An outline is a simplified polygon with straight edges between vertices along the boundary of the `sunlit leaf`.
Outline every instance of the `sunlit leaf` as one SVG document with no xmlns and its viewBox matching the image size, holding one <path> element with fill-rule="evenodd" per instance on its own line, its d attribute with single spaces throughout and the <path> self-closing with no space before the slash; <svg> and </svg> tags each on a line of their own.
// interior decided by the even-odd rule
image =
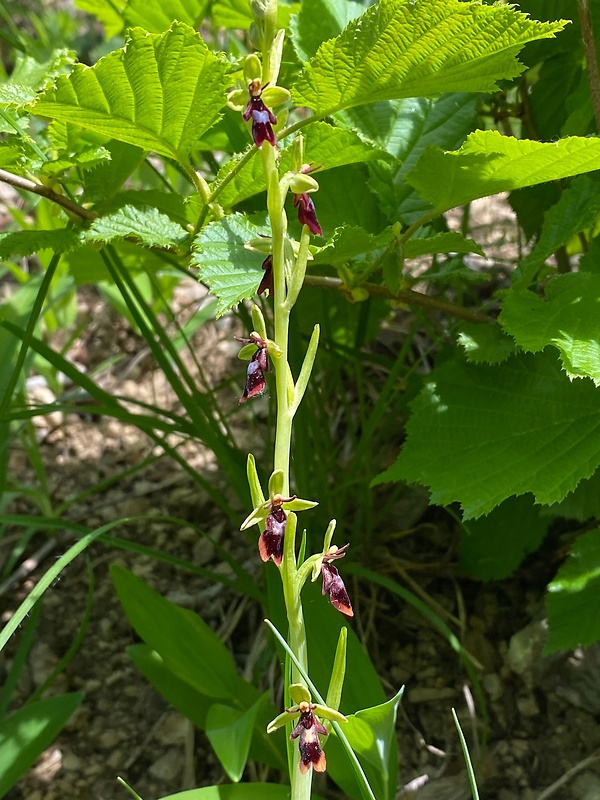
<svg viewBox="0 0 600 800">
<path fill-rule="evenodd" d="M 430 147 L 421 157 L 406 179 L 431 205 L 435 211 L 441 212 L 469 202 L 478 198 L 600 169 L 600 138 L 572 137 L 549 143 L 518 139 L 490 130 L 479 130 L 469 135 L 463 146 L 455 152 L 446 152 L 437 147 Z"/>
<path fill-rule="evenodd" d="M 128 0 L 75 0 L 75 5 L 80 9 L 95 16 L 103 24 L 106 34 L 108 40 L 123 30 L 123 20 L 122 13 L 127 1 Z"/>
<path fill-rule="evenodd" d="M 169 28 L 174 21 L 182 22 L 192 27 L 196 27 L 202 19 L 209 4 L 209 0 L 128 0 L 124 10 L 124 19 L 127 27 L 139 26 L 152 33 L 161 33 Z"/>
<path fill-rule="evenodd" d="M 47 90 L 34 105 L 34 114 L 67 121 L 135 146 L 184 161 L 197 140 L 219 118 L 219 110 L 224 104 L 227 85 L 225 61 L 209 50 L 198 33 L 184 23 L 175 23 L 170 30 L 162 34 L 149 34 L 141 28 L 131 29 L 126 46 L 105 56 L 92 67 L 77 64 L 69 77 L 59 78 L 55 87 Z"/>
<path fill-rule="evenodd" d="M 520 354 L 494 366 L 473 365 L 455 360 L 446 363 L 425 380 L 425 386 L 412 405 L 413 414 L 407 425 L 407 438 L 397 461 L 373 483 L 402 480 L 430 486 L 432 503 L 442 505 L 460 501 L 466 519 L 482 516 L 512 495 L 533 493 L 538 503 L 550 504 L 561 500 L 600 465 L 600 395 L 590 380 L 570 381 L 550 352 L 538 355 Z"/>
<path fill-rule="evenodd" d="M 600 528 L 596 528 L 579 536 L 574 543 L 568 558 L 548 587 L 546 602 L 548 613 L 548 637 L 545 649 L 546 653 L 589 645 L 600 639 Z"/>
<path fill-rule="evenodd" d="M 353 0 L 303 0 L 299 13 L 290 19 L 290 30 L 294 47 L 301 61 L 305 62 L 315 55 L 320 45 L 325 41 L 339 35 L 349 22 L 364 13 L 364 5 Z"/>
<path fill-rule="evenodd" d="M 116 211 L 105 215 L 99 218 L 92 223 L 86 234 L 86 238 L 91 241 L 109 242 L 132 236 L 136 237 L 140 243 L 148 247 L 170 247 L 176 249 L 184 243 L 190 237 L 185 229 L 155 208 L 150 207 L 140 208 L 130 205 L 126 205 Z"/>
<path fill-rule="evenodd" d="M 266 695 L 262 695 L 251 707 L 244 711 L 217 703 L 213 704 L 208 711 L 206 727 L 206 734 L 224 770 L 232 781 L 237 782 L 241 779 L 248 757 L 256 719 L 260 706 L 266 701 Z"/>
<path fill-rule="evenodd" d="M 529 352 L 538 352 L 551 344 L 559 350 L 563 366 L 570 377 L 591 377 L 596 385 L 600 385 L 600 274 L 580 273 L 571 273 L 559 276 L 548 282 L 545 288 L 545 300 L 533 291 L 523 290 L 508 291 L 504 299 L 501 320 L 506 331 L 512 335 L 517 345 Z"/>
<path fill-rule="evenodd" d="M 206 226 L 195 240 L 193 261 L 199 268 L 199 279 L 207 283 L 218 301 L 218 312 L 219 316 L 242 300 L 251 297 L 255 294 L 264 273 L 260 267 L 266 256 L 246 249 L 243 245 L 251 239 L 257 238 L 261 234 L 269 234 L 269 229 L 265 226 L 260 227 L 252 223 L 244 215 L 234 214 Z"/>
<path fill-rule="evenodd" d="M 553 36 L 564 27 L 564 23 L 539 23 L 516 11 L 512 6 L 497 4 L 491 6 L 454 0 L 382 0 L 349 25 L 340 36 L 324 43 L 299 76 L 293 90 L 295 103 L 310 107 L 320 117 L 361 104 L 404 97 L 430 96 L 453 91 L 492 92 L 498 88 L 498 80 L 517 77 L 525 68 L 515 58 L 526 42 Z"/>
</svg>

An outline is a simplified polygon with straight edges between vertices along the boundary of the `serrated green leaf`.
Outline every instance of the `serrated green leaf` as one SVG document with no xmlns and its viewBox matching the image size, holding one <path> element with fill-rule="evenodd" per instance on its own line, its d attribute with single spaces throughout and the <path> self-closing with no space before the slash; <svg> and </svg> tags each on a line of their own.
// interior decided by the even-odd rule
<svg viewBox="0 0 600 800">
<path fill-rule="evenodd" d="M 359 227 L 345 225 L 335 229 L 327 244 L 313 251 L 314 260 L 309 263 L 320 264 L 339 264 L 344 263 L 360 255 L 379 250 L 389 243 L 392 229 L 388 228 L 378 235 L 371 234 Z"/>
<path fill-rule="evenodd" d="M 0 234 L 0 260 L 16 255 L 27 256 L 39 251 L 48 249 L 57 252 L 67 252 L 83 244 L 83 231 L 62 228 L 50 230 L 26 230 L 10 233 Z"/>
<path fill-rule="evenodd" d="M 459 344 L 463 347 L 467 360 L 475 364 L 480 363 L 496 364 L 506 360 L 516 349 L 514 342 L 502 329 L 500 325 L 472 323 L 462 323 L 457 339 Z"/>
<path fill-rule="evenodd" d="M 498 80 L 514 78 L 525 69 L 515 58 L 525 44 L 536 39 L 553 37 L 566 23 L 537 23 L 508 5 L 489 6 L 452 0 L 382 0 L 349 25 L 340 36 L 323 44 L 299 76 L 292 93 L 296 104 L 308 106 L 320 117 L 361 104 L 404 97 L 431 96 L 454 91 L 492 92 L 498 89 Z"/>
<path fill-rule="evenodd" d="M 25 706 L 0 723 L 0 797 L 4 797 L 17 781 L 52 742 L 69 719 L 81 704 L 84 697 L 83 693 L 71 693 L 40 700 Z"/>
<path fill-rule="evenodd" d="M 578 233 L 594 226 L 600 214 L 600 183 L 586 176 L 581 176 L 573 181 L 572 185 L 563 191 L 558 202 L 545 213 L 541 236 L 528 256 L 519 265 L 519 272 L 526 284 L 533 280 L 537 270 L 543 263 L 572 237 Z"/>
<path fill-rule="evenodd" d="M 308 127 L 305 133 L 304 156 L 306 162 L 322 166 L 315 176 L 318 180 L 320 174 L 337 167 L 355 163 L 361 163 L 388 157 L 386 153 L 379 148 L 362 141 L 356 133 L 333 127 L 327 123 L 317 122 Z M 266 190 L 266 181 L 261 159 L 253 157 L 240 171 L 223 190 L 218 197 L 218 202 L 225 208 L 230 208 L 248 198 Z M 236 166 L 241 156 L 234 158 L 221 168 L 211 188 L 213 190 L 227 177 Z M 279 170 L 282 175 L 292 167 L 291 146 L 288 145 L 282 152 Z"/>
<path fill-rule="evenodd" d="M 206 13 L 209 0 L 128 0 L 127 4 L 124 9 L 123 15 L 126 27 L 133 27 L 138 26 L 152 33 L 161 33 L 167 30 L 174 21 L 182 22 L 192 27 L 197 27 Z"/>
<path fill-rule="evenodd" d="M 36 90 L 23 84 L 5 83 L 0 86 L 0 104 L 5 107 L 16 108 L 22 107 L 30 104 L 36 98 Z"/>
<path fill-rule="evenodd" d="M 581 258 L 579 262 L 579 271 L 594 274 L 600 274 L 600 238 L 597 237 L 592 240 L 586 253 Z"/>
<path fill-rule="evenodd" d="M 456 231 L 436 233 L 432 235 L 409 239 L 404 246 L 404 258 L 415 258 L 420 256 L 447 253 L 475 253 L 481 256 L 485 255 L 482 249 L 474 240 L 466 238 Z"/>
<path fill-rule="evenodd" d="M 28 159 L 23 151 L 21 140 L 17 144 L 15 141 L 18 137 L 10 137 L 10 140 L 0 141 L 0 168 L 16 170 L 20 173 L 25 167 Z"/>
<path fill-rule="evenodd" d="M 563 366 L 569 377 L 590 377 L 596 385 L 600 385 L 600 274 L 570 273 L 555 278 L 548 283 L 545 289 L 546 300 L 529 290 L 511 290 L 505 295 L 501 317 L 504 329 L 513 336 L 516 343 L 527 352 L 537 352 L 551 344 L 559 350 Z"/>
<path fill-rule="evenodd" d="M 227 63 L 209 50 L 198 33 L 183 23 L 174 23 L 170 30 L 160 35 L 150 34 L 139 28 L 132 29 L 125 47 L 102 58 L 91 68 L 78 63 L 68 78 L 60 77 L 55 86 L 43 93 L 32 109 L 36 115 L 67 121 L 123 142 L 183 161 L 199 138 L 218 118 L 225 99 Z"/>
<path fill-rule="evenodd" d="M 96 219 L 91 225 L 86 234 L 86 240 L 91 241 L 98 241 L 106 243 L 131 236 L 137 237 L 140 243 L 148 247 L 169 247 L 177 249 L 184 244 L 189 235 L 185 229 L 155 208 L 150 207 L 143 209 L 130 205 L 126 205 L 116 211 Z"/>
<path fill-rule="evenodd" d="M 555 578 L 549 585 L 546 600 L 549 627 L 545 653 L 589 645 L 600 639 L 600 528 L 596 528 L 579 536 L 573 545 L 568 559 L 558 572 Z"/>
<path fill-rule="evenodd" d="M 104 27 L 107 39 L 111 38 L 122 31 L 124 23 L 123 22 L 122 12 L 128 0 L 75 0 L 76 7 L 95 16 L 101 22 Z"/>
<path fill-rule="evenodd" d="M 497 131 L 487 131 L 479 130 L 469 135 L 463 146 L 455 152 L 446 152 L 436 147 L 431 147 L 422 155 L 414 169 L 405 178 L 439 213 L 482 197 L 584 173 L 600 168 L 600 138 L 571 137 L 550 144 L 504 136 Z"/>
<path fill-rule="evenodd" d="M 84 176 L 84 185 L 87 199 L 94 201 L 99 201 L 101 209 L 108 204 L 130 175 L 134 172 L 144 159 L 145 154 L 142 149 L 123 142 L 112 140 L 106 143 L 106 147 L 111 156 L 109 161 L 101 163 Z"/>
<path fill-rule="evenodd" d="M 152 189 L 144 189 L 142 190 L 128 190 L 117 193 L 107 207 L 107 211 L 112 211 L 127 205 L 134 206 L 140 208 L 151 206 L 166 215 L 172 220 L 183 226 L 187 226 L 184 198 L 179 194 L 171 192 L 163 192 Z"/>
<path fill-rule="evenodd" d="M 266 225 L 261 227 L 251 223 L 244 215 L 232 214 L 225 218 L 206 226 L 195 240 L 193 261 L 199 268 L 199 279 L 207 283 L 218 302 L 217 313 L 218 317 L 243 300 L 251 297 L 255 294 L 264 273 L 261 268 L 265 256 L 245 249 L 244 244 L 249 240 L 270 232 Z"/>
<path fill-rule="evenodd" d="M 476 122 L 477 97 L 468 93 L 450 93 L 437 98 L 411 98 L 362 106 L 337 114 L 336 118 L 341 124 L 355 128 L 384 148 L 395 160 L 389 163 L 382 160 L 370 164 L 371 186 L 379 196 L 384 209 L 391 219 L 399 217 L 408 224 L 421 217 L 429 208 L 429 204 L 419 196 L 405 179 L 427 147 L 434 144 L 446 150 L 453 150 L 460 147 L 468 133 L 472 131 Z"/>
<path fill-rule="evenodd" d="M 546 513 L 552 516 L 576 520 L 580 522 L 584 522 L 593 518 L 600 520 L 600 471 L 596 471 L 589 479 L 582 480 L 574 491 L 568 494 L 560 503 L 554 504 L 546 509 Z"/>
<path fill-rule="evenodd" d="M 526 495 L 519 497 L 510 497 L 485 517 L 472 521 L 465 525 L 461 535 L 460 552 L 460 571 L 470 574 L 483 581 L 499 580 L 508 576 L 516 569 L 528 553 L 535 551 L 540 545 L 546 535 L 550 520 L 541 517 L 539 507 L 534 506 L 532 495 Z"/>
<path fill-rule="evenodd" d="M 290 30 L 293 45 L 300 60 L 304 62 L 315 55 L 320 45 L 325 41 L 339 35 L 349 22 L 358 17 L 365 11 L 364 5 L 353 0 L 303 0 L 299 13 L 290 19 Z"/>
<path fill-rule="evenodd" d="M 53 82 L 58 76 L 67 72 L 75 62 L 76 58 L 74 51 L 64 48 L 53 51 L 46 61 L 41 62 L 30 56 L 19 56 L 10 77 L 10 81 L 7 86 L 14 85 L 22 88 L 27 87 L 35 91 L 44 88 Z"/>
<path fill-rule="evenodd" d="M 600 464 L 600 394 L 590 380 L 571 382 L 549 352 L 538 355 L 519 354 L 496 366 L 472 365 L 456 360 L 444 364 L 427 379 L 423 389 L 412 405 L 413 413 L 407 425 L 407 440 L 396 463 L 375 479 L 374 484 L 402 480 L 431 486 L 431 502 L 442 505 L 460 501 L 466 520 L 486 514 L 510 496 L 532 492 L 539 503 L 550 504 L 562 500 L 582 479 L 590 477 Z"/>
<path fill-rule="evenodd" d="M 237 783 L 241 778 L 247 761 L 254 729 L 256 718 L 261 706 L 265 704 L 268 695 L 264 694 L 248 709 L 243 712 L 232 707 L 216 703 L 211 706 L 207 714 L 206 734 L 220 762 L 230 779 Z"/>
</svg>

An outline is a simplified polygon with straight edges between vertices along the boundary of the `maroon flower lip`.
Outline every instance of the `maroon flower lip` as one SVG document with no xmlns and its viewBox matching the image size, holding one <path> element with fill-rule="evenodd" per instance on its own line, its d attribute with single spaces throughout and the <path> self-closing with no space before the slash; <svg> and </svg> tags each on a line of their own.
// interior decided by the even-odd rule
<svg viewBox="0 0 600 800">
<path fill-rule="evenodd" d="M 322 579 L 322 595 L 329 593 L 330 600 L 333 606 L 342 613 L 352 618 L 354 614 L 352 607 L 346 588 L 337 568 L 331 562 L 344 557 L 349 546 L 348 543 L 342 547 L 332 546 L 323 554 L 320 572 Z M 317 578 L 319 573 L 317 572 L 313 579 Z"/>
<path fill-rule="evenodd" d="M 262 560 L 266 562 L 272 557 L 274 562 L 277 566 L 281 565 L 283 558 L 283 551 L 285 531 L 287 520 L 287 516 L 285 512 L 281 507 L 273 504 L 270 512 L 265 520 L 265 530 L 259 537 L 258 543 L 259 551 Z"/>
<path fill-rule="evenodd" d="M 257 349 L 251 358 L 247 368 L 246 380 L 243 392 L 238 402 L 241 404 L 254 397 L 261 395 L 266 390 L 266 382 L 264 374 L 269 370 L 267 348 L 267 343 L 256 334 L 252 334 L 250 338 L 245 338 L 235 337 L 239 342 L 256 344 Z"/>
<path fill-rule="evenodd" d="M 299 738 L 300 760 L 299 764 L 300 772 L 304 775 L 312 766 L 316 772 L 324 772 L 326 768 L 326 758 L 317 735 L 328 736 L 327 730 L 315 716 L 313 710 L 317 706 L 304 702 L 299 704 L 300 714 L 298 722 L 292 731 L 290 736 L 292 740 Z"/>
<path fill-rule="evenodd" d="M 323 232 L 316 215 L 316 209 L 310 195 L 306 193 L 294 194 L 294 206 L 298 208 L 298 219 L 301 224 L 306 224 L 313 235 L 323 236 Z"/>
<path fill-rule="evenodd" d="M 276 144 L 276 138 L 272 126 L 277 123 L 277 119 L 270 109 L 266 107 L 261 97 L 262 92 L 266 85 L 261 87 L 258 81 L 254 81 L 249 84 L 250 99 L 242 115 L 244 120 L 247 121 L 252 117 L 252 134 L 254 142 L 257 147 L 261 147 L 264 141 L 268 141 L 274 148 Z"/>
</svg>

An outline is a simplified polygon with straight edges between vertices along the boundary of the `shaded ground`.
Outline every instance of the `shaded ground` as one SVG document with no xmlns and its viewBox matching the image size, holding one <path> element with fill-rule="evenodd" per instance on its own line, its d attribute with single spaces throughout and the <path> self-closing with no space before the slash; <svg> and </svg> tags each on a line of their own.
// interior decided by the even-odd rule
<svg viewBox="0 0 600 800">
<path fill-rule="evenodd" d="M 354 625 L 390 693 L 406 683 L 406 693 L 398 723 L 401 783 L 398 797 L 422 800 L 459 800 L 470 796 L 450 709 L 457 708 L 473 756 L 481 759 L 478 771 L 481 800 L 598 800 L 600 796 L 600 649 L 542 658 L 544 635 L 543 589 L 562 558 L 558 531 L 510 580 L 484 586 L 456 575 L 455 536 L 445 513 L 424 511 L 422 494 L 412 496 L 417 525 L 388 540 L 374 553 L 374 566 L 416 592 L 455 629 L 476 662 L 490 723 L 486 725 L 482 705 L 455 652 L 421 615 L 381 589 L 364 586 L 353 594 L 357 614 Z M 91 554 L 96 586 L 91 620 L 80 649 L 50 692 L 85 691 L 84 705 L 40 761 L 8 796 L 9 800 L 122 800 L 129 795 L 115 780 L 120 775 L 146 800 L 224 780 L 205 737 L 168 706 L 131 663 L 123 648 L 137 640 L 120 608 L 108 574 L 109 563 L 124 564 L 170 599 L 198 612 L 234 651 L 241 672 L 278 692 L 281 679 L 274 656 L 266 670 L 256 661 L 267 646 L 262 629 L 260 608 L 223 587 L 144 556 L 95 545 Z M 229 575 L 210 540 L 197 534 L 196 525 L 224 544 L 250 573 L 261 581 L 261 566 L 252 543 L 237 533 L 184 471 L 163 460 L 77 503 L 70 517 L 93 528 L 118 517 L 141 516 L 147 519 L 125 525 L 120 536 Z M 56 504 L 136 464 L 152 453 L 154 446 L 137 431 L 112 421 L 78 414 L 40 418 L 36 423 L 52 496 Z M 82 296 L 83 310 L 94 321 L 73 348 L 83 367 L 91 369 L 117 347 L 128 353 L 125 363 L 103 375 L 105 389 L 169 405 L 175 402 L 163 380 L 137 348 L 139 344 L 93 292 Z M 84 617 L 89 580 L 85 559 L 77 559 L 47 593 L 40 625 L 19 691 L 21 702 L 45 681 L 76 636 Z M 489 253 L 502 260 L 514 257 L 515 245 L 505 233 L 514 230 L 507 208 L 497 204 L 481 204 L 478 241 L 490 241 Z M 213 355 L 205 365 L 213 382 L 238 369 L 229 321 L 207 327 L 202 350 Z M 3 620 L 7 619 L 36 581 L 69 544 L 59 535 L 36 568 L 0 595 Z M 211 454 L 187 444 L 184 458 L 219 487 L 221 481 Z M 11 473 L 24 483 L 34 480 L 20 449 L 11 452 Z M 183 286 L 178 301 L 181 313 L 203 301 L 195 286 Z M 189 521 L 190 528 L 151 519 L 161 515 L 175 515 Z M 42 534 L 33 537 L 26 554 L 37 554 L 47 539 Z M 3 558 L 19 531 L 1 542 Z M 340 796 L 320 780 L 316 787 L 324 794 Z M 21 500 L 12 508 L 16 513 L 32 509 Z M 257 769 L 250 765 L 245 777 L 258 778 Z M 231 386 L 230 403 L 235 403 L 237 389 Z"/>
</svg>

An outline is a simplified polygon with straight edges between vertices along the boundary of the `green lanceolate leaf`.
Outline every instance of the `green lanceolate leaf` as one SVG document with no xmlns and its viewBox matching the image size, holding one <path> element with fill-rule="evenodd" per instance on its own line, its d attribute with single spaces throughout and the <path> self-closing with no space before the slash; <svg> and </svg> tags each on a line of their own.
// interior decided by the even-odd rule
<svg viewBox="0 0 600 800">
<path fill-rule="evenodd" d="M 319 122 L 307 127 L 305 134 L 304 157 L 306 162 L 321 166 L 318 174 L 337 167 L 355 163 L 360 163 L 389 157 L 381 148 L 365 142 L 354 132 L 335 128 L 326 123 Z M 225 208 L 229 208 L 246 199 L 266 190 L 266 183 L 261 158 L 252 158 L 226 186 L 216 199 Z M 242 156 L 231 160 L 220 170 L 214 183 L 211 187 L 213 191 L 231 174 Z M 280 165 L 280 175 L 292 168 L 291 148 L 287 147 L 282 153 Z"/>
<path fill-rule="evenodd" d="M 348 717 L 348 722 L 344 727 L 344 731 L 353 749 L 363 763 L 368 778 L 378 798 L 394 798 L 396 791 L 396 782 L 398 769 L 395 744 L 396 740 L 395 726 L 398 706 L 403 693 L 403 688 L 386 703 L 359 711 Z"/>
<path fill-rule="evenodd" d="M 131 205 L 126 205 L 116 211 L 99 218 L 92 223 L 86 235 L 86 239 L 92 241 L 99 241 L 105 243 L 132 236 L 136 237 L 140 243 L 148 247 L 160 247 L 177 249 L 184 245 L 189 236 L 185 229 L 155 208 L 149 207 L 141 209 Z"/>
<path fill-rule="evenodd" d="M 239 681 L 235 664 L 231 655 L 218 637 L 198 615 L 171 602 L 161 596 L 133 574 L 113 564 L 111 575 L 122 605 L 129 620 L 141 638 L 160 655 L 166 666 L 177 675 L 199 691 L 214 698 L 229 699 L 237 695 Z"/>
<path fill-rule="evenodd" d="M 219 117 L 219 112 L 224 103 L 227 80 L 225 76 L 226 62 L 209 51 L 199 34 L 183 23 L 175 23 L 170 30 L 160 35 L 150 34 L 138 27 L 130 31 L 126 47 L 108 54 L 92 67 L 77 65 L 68 78 L 59 78 L 55 86 L 43 93 L 32 110 L 35 114 L 69 122 L 141 148 L 184 161 L 198 139 Z"/>
<path fill-rule="evenodd" d="M 600 385 L 600 274 L 580 273 L 571 273 L 558 276 L 547 284 L 545 291 L 545 300 L 536 293 L 526 290 L 510 290 L 505 297 L 501 318 L 504 329 L 512 335 L 517 345 L 529 352 L 538 352 L 551 344 L 559 350 L 563 366 L 569 377 L 591 377 L 596 386 Z"/>
<path fill-rule="evenodd" d="M 259 709 L 267 701 L 267 695 L 262 695 L 249 709 L 243 712 L 232 707 L 216 703 L 211 706 L 207 714 L 206 734 L 223 768 L 232 781 L 237 782 L 241 779 L 248 757 L 256 719 Z"/>
<path fill-rule="evenodd" d="M 429 96 L 455 91 L 490 92 L 496 90 L 498 80 L 517 77 L 525 68 L 515 57 L 526 43 L 536 39 L 552 37 L 565 26 L 563 22 L 539 23 L 505 5 L 490 6 L 453 0 L 382 0 L 349 25 L 340 36 L 324 43 L 300 75 L 293 90 L 295 103 L 310 107 L 320 117 L 361 104 L 404 97 Z"/>
<path fill-rule="evenodd" d="M 221 785 L 204 787 L 186 791 L 164 797 L 160 800 L 289 800 L 290 794 L 289 786 L 281 784 L 257 783 L 243 783 L 245 784 Z M 311 797 L 315 800 L 322 800 L 318 795 L 312 792 Z"/>
<path fill-rule="evenodd" d="M 583 479 L 589 477 L 600 464 L 600 395 L 590 380 L 570 381 L 550 351 L 539 355 L 516 354 L 501 364 L 490 366 L 472 365 L 456 360 L 446 363 L 432 374 L 412 406 L 413 414 L 407 425 L 407 440 L 396 462 L 373 483 L 401 480 L 430 486 L 432 503 L 443 505 L 458 501 L 463 507 L 465 519 L 474 518 L 487 513 L 513 494 L 533 493 L 538 503 L 548 504 L 560 501 Z"/>
<path fill-rule="evenodd" d="M 570 649 L 591 644 L 600 638 L 600 528 L 596 528 L 581 535 L 574 543 L 569 557 L 549 586 L 546 601 L 548 612 L 549 629 L 545 652 L 551 652 L 561 649 Z"/>
<path fill-rule="evenodd" d="M 71 693 L 38 701 L 25 706 L 0 723 L 0 797 L 4 797 L 17 781 L 52 742 L 62 728 L 80 705 L 84 697 L 83 693 Z"/>
<path fill-rule="evenodd" d="M 132 27 L 139 26 L 152 33 L 161 33 L 169 28 L 174 21 L 182 22 L 192 27 L 196 27 L 202 19 L 207 9 L 208 0 L 129 0 L 124 10 L 124 18 L 126 27 Z"/>
<path fill-rule="evenodd" d="M 437 147 L 431 147 L 424 153 L 406 179 L 433 208 L 438 213 L 482 197 L 584 173 L 600 168 L 600 138 L 570 137 L 550 144 L 504 136 L 497 131 L 485 131 L 479 130 L 469 135 L 463 146 L 455 152 L 446 152 Z"/>
<path fill-rule="evenodd" d="M 267 226 L 260 227 L 252 223 L 244 215 L 234 214 L 205 227 L 195 240 L 193 261 L 199 268 L 199 279 L 209 285 L 212 293 L 218 298 L 218 317 L 244 299 L 250 298 L 255 294 L 263 275 L 261 266 L 265 256 L 245 249 L 244 244 L 251 239 L 257 238 L 260 233 L 269 234 Z"/>
<path fill-rule="evenodd" d="M 455 253 L 459 254 L 470 253 L 475 253 L 481 256 L 485 255 L 482 249 L 474 240 L 466 238 L 456 231 L 449 231 L 409 239 L 404 246 L 404 258 L 416 258 L 425 255 L 430 255 L 448 253 Z"/>
</svg>

